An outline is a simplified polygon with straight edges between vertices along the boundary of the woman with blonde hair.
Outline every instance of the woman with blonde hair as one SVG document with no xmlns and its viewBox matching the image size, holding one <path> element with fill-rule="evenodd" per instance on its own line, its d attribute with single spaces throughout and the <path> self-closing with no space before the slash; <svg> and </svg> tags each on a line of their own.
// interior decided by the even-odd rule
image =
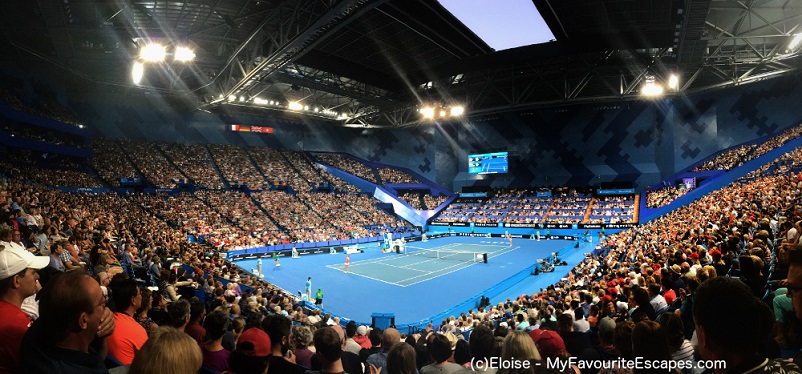
<svg viewBox="0 0 802 374">
<path fill-rule="evenodd" d="M 192 337 L 171 327 L 161 327 L 152 332 L 148 340 L 143 346 L 141 350 L 137 352 L 129 369 L 129 374 L 150 373 L 177 374 L 196 374 L 200 369 L 203 362 L 202 354 L 198 344 Z"/>
<path fill-rule="evenodd" d="M 541 356 L 530 335 L 523 331 L 517 331 L 512 331 L 505 337 L 502 352 L 502 360 L 512 359 L 541 361 Z"/>
<path fill-rule="evenodd" d="M 503 374 L 524 374 L 533 373 L 537 363 L 542 360 L 541 356 L 531 336 L 523 331 L 514 330 L 516 331 L 510 331 L 504 339 L 501 351 L 502 361 L 509 361 L 513 360 L 522 361 L 527 361 L 530 363 L 529 368 L 500 369 L 496 373 Z"/>
</svg>

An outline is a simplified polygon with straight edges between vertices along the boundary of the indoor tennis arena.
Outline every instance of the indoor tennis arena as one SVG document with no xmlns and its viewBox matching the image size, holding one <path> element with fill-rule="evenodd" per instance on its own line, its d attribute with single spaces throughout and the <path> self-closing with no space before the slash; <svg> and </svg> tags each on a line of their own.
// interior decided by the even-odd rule
<svg viewBox="0 0 802 374">
<path fill-rule="evenodd" d="M 802 337 L 802 208 L 802 4 L 780 0 L 170 0 L 9 1 L 0 6 L 0 297 L 0 372 L 225 373 L 458 373 L 492 369 L 500 373 L 642 371 L 644 361 L 666 373 L 798 372 Z"/>
</svg>

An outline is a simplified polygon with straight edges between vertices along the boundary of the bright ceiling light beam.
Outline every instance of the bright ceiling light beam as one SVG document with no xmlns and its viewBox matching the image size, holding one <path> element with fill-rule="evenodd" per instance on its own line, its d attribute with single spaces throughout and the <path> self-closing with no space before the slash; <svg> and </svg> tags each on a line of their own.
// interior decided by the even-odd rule
<svg viewBox="0 0 802 374">
<path fill-rule="evenodd" d="M 144 74 L 144 66 L 141 62 L 137 61 L 135 61 L 132 67 L 132 78 L 133 82 L 136 86 L 140 84 Z"/>
<path fill-rule="evenodd" d="M 188 47 L 178 46 L 175 51 L 174 57 L 174 61 L 185 62 L 193 61 L 196 56 L 194 52 Z"/>
<path fill-rule="evenodd" d="M 788 49 L 792 50 L 796 48 L 802 41 L 802 33 L 798 33 L 800 34 L 796 34 L 791 41 L 788 46 Z"/>
<path fill-rule="evenodd" d="M 668 86 L 671 90 L 677 90 L 679 86 L 679 79 L 677 75 L 673 74 L 669 77 Z"/>
<path fill-rule="evenodd" d="M 298 111 L 303 110 L 304 107 L 301 103 L 297 102 L 289 102 L 288 107 L 288 109 Z"/>
<path fill-rule="evenodd" d="M 418 110 L 425 119 L 433 119 L 435 115 L 435 109 L 431 107 L 425 107 Z"/>
<path fill-rule="evenodd" d="M 645 96 L 653 96 L 651 97 L 662 95 L 664 90 L 662 86 L 661 85 L 649 82 L 649 83 L 644 84 L 644 85 L 641 90 L 641 94 Z"/>
<path fill-rule="evenodd" d="M 164 46 L 157 44 L 149 44 L 140 49 L 140 57 L 143 61 L 150 62 L 160 62 L 164 60 L 166 53 L 166 49 Z"/>
<path fill-rule="evenodd" d="M 452 106 L 450 110 L 450 115 L 453 116 L 461 116 L 464 114 L 465 110 L 466 109 L 462 106 Z"/>
</svg>

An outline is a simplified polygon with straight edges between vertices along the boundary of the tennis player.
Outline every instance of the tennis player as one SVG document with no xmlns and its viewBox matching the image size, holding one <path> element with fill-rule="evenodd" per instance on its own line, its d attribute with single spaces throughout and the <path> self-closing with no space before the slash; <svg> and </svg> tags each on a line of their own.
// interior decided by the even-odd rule
<svg viewBox="0 0 802 374">
<path fill-rule="evenodd" d="M 348 254 L 346 258 L 345 263 L 344 272 L 347 273 L 348 273 L 348 269 L 350 264 L 350 254 Z"/>
</svg>

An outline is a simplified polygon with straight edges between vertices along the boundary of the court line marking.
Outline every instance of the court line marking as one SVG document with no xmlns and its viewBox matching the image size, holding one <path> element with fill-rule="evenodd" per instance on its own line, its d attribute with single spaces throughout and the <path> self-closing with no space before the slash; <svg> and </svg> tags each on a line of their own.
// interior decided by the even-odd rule
<svg viewBox="0 0 802 374">
<path fill-rule="evenodd" d="M 395 265 L 382 262 L 383 260 L 389 260 L 401 258 L 406 258 L 408 256 L 416 256 L 413 254 L 405 254 L 401 257 L 394 256 L 380 259 L 381 261 L 374 261 L 375 259 L 360 261 L 359 264 L 378 264 L 403 269 L 416 271 L 425 273 L 398 281 L 398 283 L 381 280 L 384 283 L 390 284 L 402 287 L 407 287 L 458 271 L 469 267 L 480 262 L 459 262 L 454 265 L 450 266 L 434 271 L 430 271 L 412 268 L 407 267 L 422 263 L 430 262 L 435 260 L 448 261 L 448 260 L 434 258 L 420 262 L 406 265 Z M 496 257 L 515 250 L 521 248 L 519 245 L 514 247 L 505 247 L 500 251 L 488 252 L 488 258 Z M 436 273 L 438 274 L 428 278 L 421 279 L 415 282 L 407 284 L 398 284 L 422 277 L 429 276 Z M 326 266 L 333 269 L 343 271 L 345 265 L 336 265 L 332 264 Z M 348 272 L 358 276 L 363 276 L 370 279 L 378 280 L 378 279 L 358 273 L 354 273 Z M 451 268 L 460 267 L 444 273 L 439 273 L 443 270 L 452 269 Z M 358 263 L 352 263 L 352 267 Z M 339 269 L 341 266 L 343 269 Z"/>
<path fill-rule="evenodd" d="M 380 279 L 365 275 L 361 273 L 354 273 L 350 272 L 347 274 L 351 274 L 364 277 L 370 279 L 377 280 L 385 283 L 402 287 L 406 287 L 404 285 L 389 281 Z M 401 268 L 405 270 L 411 270 L 426 273 L 420 275 L 425 275 L 430 274 L 426 271 L 417 269 L 408 269 L 393 265 L 380 263 L 379 265 Z M 337 268 L 343 265 L 336 265 L 332 264 L 330 265 L 326 265 L 326 267 L 331 268 L 337 270 L 343 271 L 344 267 L 341 269 Z M 398 282 L 402 282 L 409 278 L 405 278 Z"/>
</svg>

